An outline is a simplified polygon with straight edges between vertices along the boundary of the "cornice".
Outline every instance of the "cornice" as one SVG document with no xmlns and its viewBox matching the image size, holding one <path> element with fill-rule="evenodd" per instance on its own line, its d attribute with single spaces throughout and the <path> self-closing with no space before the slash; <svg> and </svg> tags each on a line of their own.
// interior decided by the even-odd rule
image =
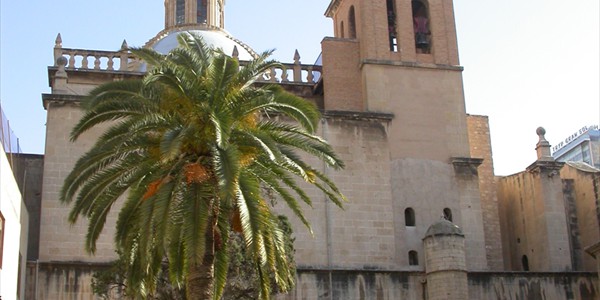
<svg viewBox="0 0 600 300">
<path fill-rule="evenodd" d="M 58 94 L 42 94 L 42 98 L 44 109 L 48 109 L 50 103 L 55 104 L 57 104 L 61 106 L 68 105 L 79 105 L 85 96 L 80 95 Z"/>
<path fill-rule="evenodd" d="M 354 120 L 370 120 L 388 122 L 394 119 L 394 115 L 390 113 L 368 112 L 347 111 L 327 110 L 322 112 L 325 118 L 329 118 L 333 119 L 335 118 L 339 119 Z"/>
<path fill-rule="evenodd" d="M 325 15 L 327 17 L 333 18 L 333 14 L 336 12 L 338 7 L 339 7 L 341 0 L 332 0 L 326 10 Z"/>
<path fill-rule="evenodd" d="M 405 67 L 414 68 L 439 69 L 453 71 L 463 71 L 465 67 L 453 65 L 438 64 L 415 62 L 409 62 L 388 60 L 370 59 L 364 59 L 361 63 L 361 67 L 368 64 L 381 65 L 388 65 Z"/>
</svg>

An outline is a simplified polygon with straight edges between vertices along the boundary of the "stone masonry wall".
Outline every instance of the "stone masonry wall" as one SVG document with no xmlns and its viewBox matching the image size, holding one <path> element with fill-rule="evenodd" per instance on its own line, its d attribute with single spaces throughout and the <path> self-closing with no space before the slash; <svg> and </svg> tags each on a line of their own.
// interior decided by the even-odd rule
<svg viewBox="0 0 600 300">
<path fill-rule="evenodd" d="M 25 204 L 29 213 L 29 227 L 28 239 L 27 260 L 37 260 L 39 252 L 39 244 L 41 204 L 43 169 L 44 156 L 33 154 L 18 154 L 14 156 L 16 157 L 14 171 L 16 172 L 15 176 L 18 180 Z"/>
<path fill-rule="evenodd" d="M 597 186 L 600 176 L 600 172 L 583 171 L 567 163 L 560 171 L 560 175 L 563 180 L 569 180 L 573 183 L 572 194 L 573 205 L 575 206 L 574 215 L 569 217 L 577 221 L 577 229 L 578 236 L 576 237 L 580 243 L 581 249 L 588 247 L 600 241 L 600 220 L 598 214 L 600 196 L 597 190 Z M 580 271 L 596 271 L 596 262 L 593 257 L 581 251 L 581 259 L 582 263 Z"/>
<path fill-rule="evenodd" d="M 82 112 L 79 107 L 73 104 L 61 104 L 51 103 L 48 108 L 47 123 L 47 138 L 44 165 L 44 171 L 40 226 L 40 248 L 39 257 L 40 261 L 83 261 L 104 262 L 112 260 L 115 256 L 113 244 L 114 225 L 119 207 L 119 205 L 114 206 L 112 211 L 109 215 L 104 231 L 98 240 L 98 249 L 95 255 L 88 254 L 84 249 L 84 243 L 87 230 L 87 221 L 82 217 L 72 226 L 67 219 L 71 208 L 59 201 L 59 193 L 65 179 L 79 157 L 84 154 L 95 141 L 95 137 L 99 136 L 100 132 L 99 128 L 92 130 L 84 135 L 76 142 L 72 143 L 69 137 L 72 127 L 80 119 Z"/>
<path fill-rule="evenodd" d="M 295 289 L 285 295 L 278 295 L 274 298 L 278 300 L 419 300 L 427 300 L 425 290 L 429 282 L 424 280 L 425 274 L 421 272 L 398 272 L 298 269 Z M 472 272 L 468 275 L 469 300 L 501 300 L 510 299 L 515 300 L 548 299 L 597 300 L 600 294 L 600 289 L 597 274 L 584 272 L 576 273 L 556 273 Z M 30 263 L 27 267 L 27 287 L 25 299 L 82 300 L 96 300 L 91 290 L 90 281 L 94 270 L 105 266 L 101 264 L 40 264 Z"/>
<path fill-rule="evenodd" d="M 358 44 L 355 40 L 327 38 L 322 41 L 323 75 L 323 80 L 327 82 L 324 86 L 324 108 L 327 110 L 352 111 L 365 111 L 365 106 L 364 101 L 358 61 L 359 57 L 358 48 Z"/>
<path fill-rule="evenodd" d="M 517 272 L 473 272 L 468 274 L 469 288 L 469 295 L 468 299 L 476 300 L 504 300 L 508 299 L 515 300 L 561 299 L 578 300 L 595 300 L 600 299 L 600 288 L 597 275 L 593 272 L 549 273 Z"/>
<path fill-rule="evenodd" d="M 489 120 L 487 116 L 467 115 L 467 124 L 471 157 L 484 159 L 481 165 L 477 168 L 479 181 L 479 185 L 485 240 L 486 256 L 490 270 L 502 270 L 504 266 L 502 249 L 501 234 L 496 184 L 494 174 L 490 134 L 489 124 Z"/>
<path fill-rule="evenodd" d="M 315 235 L 311 235 L 305 227 L 289 210 L 285 205 L 277 206 L 279 212 L 288 215 L 294 230 L 297 265 L 320 268 L 395 269 L 400 265 L 396 258 L 393 205 L 391 197 L 389 155 L 385 125 L 374 121 L 343 120 L 336 118 L 327 118 L 321 124 L 319 134 L 331 143 L 338 154 L 345 162 L 346 168 L 339 171 L 327 169 L 313 161 L 308 161 L 330 176 L 348 199 L 342 210 L 326 199 L 324 194 L 312 188 L 306 189 L 313 202 L 313 207 L 304 206 L 305 214 L 312 226 Z"/>
<path fill-rule="evenodd" d="M 559 176 L 542 168 L 538 168 L 499 179 L 498 192 L 498 197 L 500 204 L 500 216 L 503 235 L 503 247 L 507 247 L 507 270 L 521 271 L 525 269 L 525 256 L 528 263 L 530 271 L 566 271 L 571 269 L 571 257 L 564 204 L 562 192 L 562 182 Z"/>
</svg>

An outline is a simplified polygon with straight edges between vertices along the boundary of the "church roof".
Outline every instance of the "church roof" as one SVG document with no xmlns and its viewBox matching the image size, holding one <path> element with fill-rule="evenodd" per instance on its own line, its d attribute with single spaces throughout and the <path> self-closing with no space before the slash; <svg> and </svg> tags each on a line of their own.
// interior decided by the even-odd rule
<svg viewBox="0 0 600 300">
<path fill-rule="evenodd" d="M 441 219 L 430 226 L 426 232 L 425 237 L 445 235 L 454 235 L 463 236 L 463 233 L 460 227 L 445 219 Z"/>
<path fill-rule="evenodd" d="M 230 55 L 234 52 L 234 48 L 237 49 L 239 59 L 244 61 L 251 60 L 257 56 L 256 52 L 247 45 L 240 41 L 234 38 L 228 33 L 226 31 L 216 27 L 201 25 L 196 25 L 192 26 L 181 26 L 163 30 L 152 39 L 146 43 L 146 47 L 150 47 L 160 53 L 165 54 L 178 46 L 177 36 L 183 33 L 193 33 L 202 37 L 206 43 L 216 49 L 222 49 L 224 53 Z"/>
</svg>

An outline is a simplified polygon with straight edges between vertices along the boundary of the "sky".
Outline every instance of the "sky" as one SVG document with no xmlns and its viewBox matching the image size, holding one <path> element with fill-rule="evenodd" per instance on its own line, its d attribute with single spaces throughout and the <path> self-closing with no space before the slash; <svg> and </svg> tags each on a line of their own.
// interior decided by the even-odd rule
<svg viewBox="0 0 600 300">
<path fill-rule="evenodd" d="M 561 0 L 455 0 L 454 4 L 460 57 L 463 72 L 466 108 L 468 114 L 489 116 L 495 174 L 507 175 L 522 171 L 536 159 L 537 127 L 542 126 L 546 129 L 546 137 L 553 146 L 583 127 L 600 124 L 600 0 L 565 1 Z M 142 46 L 164 28 L 164 5 L 162 0 L 93 1 L 81 0 L 0 0 L 0 102 L 24 153 L 43 153 L 45 141 L 45 111 L 42 105 L 41 94 L 50 92 L 46 67 L 53 64 L 53 48 L 56 35 L 61 32 L 64 48 L 104 50 L 118 50 L 125 39 L 130 46 Z M 275 48 L 274 58 L 283 62 L 292 62 L 295 49 L 299 51 L 302 63 L 313 63 L 320 52 L 320 41 L 333 33 L 332 21 L 323 15 L 330 0 L 226 0 L 225 29 L 258 52 Z"/>
</svg>

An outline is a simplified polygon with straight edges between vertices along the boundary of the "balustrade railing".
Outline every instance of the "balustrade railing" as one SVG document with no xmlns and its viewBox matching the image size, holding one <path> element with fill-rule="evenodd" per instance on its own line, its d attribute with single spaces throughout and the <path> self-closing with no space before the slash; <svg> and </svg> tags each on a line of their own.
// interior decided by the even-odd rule
<svg viewBox="0 0 600 300">
<path fill-rule="evenodd" d="M 119 51 L 109 51 L 93 50 L 79 49 L 63 48 L 61 36 L 59 33 L 55 42 L 54 53 L 54 65 L 58 67 L 60 63 L 64 63 L 65 70 L 74 70 L 72 69 L 85 70 L 112 71 L 134 71 L 131 66 L 139 65 L 139 59 L 135 57 L 132 53 L 128 51 L 128 44 L 124 41 Z M 60 59 L 62 57 L 65 59 Z"/>
<path fill-rule="evenodd" d="M 54 66 L 59 67 L 64 67 L 65 70 L 83 70 L 143 72 L 141 60 L 128 51 L 128 44 L 124 41 L 119 51 L 109 51 L 63 48 L 62 45 L 62 40 L 59 33 L 56 40 L 54 50 Z M 260 78 L 262 82 L 285 83 L 304 83 L 313 84 L 320 79 L 322 72 L 322 66 L 318 65 L 306 65 L 299 62 L 300 57 L 297 50 L 294 57 L 294 63 L 283 63 L 278 67 L 273 68 L 267 72 Z M 237 57 L 237 49 L 234 49 L 232 56 Z M 245 64 L 242 60 L 241 64 Z"/>
<path fill-rule="evenodd" d="M 294 64 L 285 63 L 278 67 L 272 68 L 262 76 L 261 81 L 267 82 L 280 83 L 309 83 L 313 84 L 318 81 L 321 75 L 322 70 L 322 66 Z"/>
</svg>

